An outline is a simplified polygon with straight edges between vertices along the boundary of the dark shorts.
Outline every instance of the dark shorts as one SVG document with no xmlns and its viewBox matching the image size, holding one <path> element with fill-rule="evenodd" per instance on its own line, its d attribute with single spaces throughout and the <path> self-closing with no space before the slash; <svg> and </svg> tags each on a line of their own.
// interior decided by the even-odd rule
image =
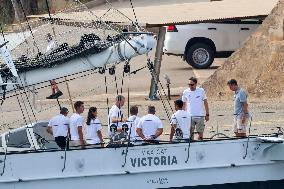
<svg viewBox="0 0 284 189">
<path fill-rule="evenodd" d="M 55 137 L 55 141 L 57 144 L 61 149 L 65 149 L 66 145 L 66 137 L 62 136 L 57 136 L 59 137 Z"/>
</svg>

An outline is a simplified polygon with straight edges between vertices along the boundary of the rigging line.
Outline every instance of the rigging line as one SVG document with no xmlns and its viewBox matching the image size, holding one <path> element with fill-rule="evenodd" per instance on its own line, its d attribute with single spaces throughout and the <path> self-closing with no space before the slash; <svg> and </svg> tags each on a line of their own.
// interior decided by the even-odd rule
<svg viewBox="0 0 284 189">
<path fill-rule="evenodd" d="M 129 0 L 131 4 L 132 10 L 136 21 L 136 25 L 138 25 L 138 21 L 136 15 L 132 1 L 133 0 Z"/>
<path fill-rule="evenodd" d="M 40 113 L 41 113 L 51 109 L 52 108 L 56 107 L 58 105 L 56 104 L 51 106 L 50 106 L 39 111 L 37 112 Z M 138 69 L 131 72 L 130 71 L 130 75 L 132 74 L 136 74 L 137 72 L 142 70 L 148 67 L 146 66 L 142 66 L 144 67 L 138 68 Z M 20 119 L 17 120 L 7 124 L 8 126 L 16 123 L 22 120 Z M 86 94 L 87 93 L 82 94 L 81 92 L 80 94 L 76 96 L 75 94 L 75 97 L 79 97 Z M 38 90 L 42 88 L 50 87 L 50 85 L 45 86 L 47 87 L 42 87 L 35 89 Z M 88 93 L 91 92 L 92 92 L 96 89 L 90 89 Z M 98 89 L 102 87 L 102 85 L 100 85 L 95 88 Z M 106 86 L 109 85 L 113 83 L 113 81 L 111 82 L 106 84 Z M 19 95 L 20 94 L 11 96 L 9 97 L 14 97 L 14 96 L 18 97 Z M 109 104 L 108 106 L 108 114 L 109 112 Z M 70 79 L 66 81 L 71 81 L 71 79 Z M 65 83 L 63 82 L 57 82 L 60 83 Z M 92 73 L 88 74 L 88 75 L 92 75 L 90 74 Z M 81 76 L 84 77 L 84 76 L 85 75 Z M 109 102 L 110 101 L 106 102 L 109 103 Z M 74 80 L 73 78 L 72 80 Z"/>
<path fill-rule="evenodd" d="M 124 80 L 123 78 L 125 77 L 124 71 L 123 70 L 122 80 L 121 78 L 122 83 L 121 84 L 121 88 L 120 92 L 122 95 L 123 90 Z"/>
<path fill-rule="evenodd" d="M 23 82 L 21 78 L 22 77 L 19 77 L 20 81 L 20 82 L 24 87 L 23 86 L 24 92 L 24 94 L 27 99 L 29 107 L 31 110 L 34 118 L 37 123 L 37 117 L 36 119 L 35 113 L 31 104 L 29 97 L 27 96 L 27 92 L 26 88 L 23 84 Z"/>
<path fill-rule="evenodd" d="M 49 5 L 48 0 L 45 0 L 47 8 L 48 14 L 49 14 L 50 22 L 52 26 L 53 36 L 54 34 L 55 40 L 56 46 L 57 44 L 56 36 L 55 32 L 54 25 L 53 26 L 54 23 L 51 16 Z"/>
<path fill-rule="evenodd" d="M 3 176 L 4 172 L 5 174 L 6 163 L 8 148 L 8 144 L 10 137 L 10 130 L 8 133 L 7 139 L 5 138 L 6 145 L 5 148 L 5 153 L 4 158 L 2 171 L 0 175 Z"/>
<path fill-rule="evenodd" d="M 4 30 L 1 22 L 0 25 L 1 32 L 4 42 L 6 41 L 4 33 L 3 29 Z"/>
<path fill-rule="evenodd" d="M 127 95 L 127 100 L 128 104 L 127 102 L 128 106 L 127 109 L 128 107 L 128 118 L 130 115 L 130 81 L 131 71 L 130 73 L 131 69 L 130 71 L 131 67 L 129 65 L 128 79 Z"/>
<path fill-rule="evenodd" d="M 160 98 L 164 109 L 166 113 L 166 115 L 169 121 L 170 121 L 170 118 L 169 113 L 164 102 L 163 97 L 162 99 L 162 95 L 160 91 L 161 90 L 157 90 L 157 92 Z M 155 68 L 151 68 L 151 67 L 150 63 L 151 65 L 149 58 L 148 61 L 148 67 L 151 75 L 154 80 L 156 87 L 158 83 L 157 80 L 156 75 L 154 75 L 153 70 Z"/>
<path fill-rule="evenodd" d="M 37 48 L 38 54 L 40 52 L 38 47 L 35 41 L 35 39 L 34 35 L 32 31 L 32 29 L 27 18 L 24 8 L 21 1 L 20 0 L 18 1 L 21 7 L 23 13 L 26 21 L 29 29 L 34 41 L 33 42 L 34 46 Z"/>
<path fill-rule="evenodd" d="M 155 84 L 159 84 L 161 86 L 162 90 L 163 94 L 164 92 L 164 96 L 165 96 L 169 106 L 173 114 L 174 112 L 174 111 L 170 103 L 168 95 L 167 95 L 163 86 L 160 80 L 158 79 L 157 78 L 157 74 L 155 69 L 153 69 L 153 72 L 155 76 L 157 83 Z"/>
<path fill-rule="evenodd" d="M 252 115 L 250 118 L 249 130 L 249 134 L 247 138 L 247 142 L 245 152 L 245 156 L 244 154 L 243 159 L 246 159 L 248 152 L 249 141 L 250 137 L 251 127 L 252 123 L 251 125 L 252 121 Z"/>
<path fill-rule="evenodd" d="M 19 98 L 17 95 L 17 99 L 22 115 L 26 126 L 27 125 L 28 125 L 24 112 Z M 28 132 L 27 133 L 29 134 L 31 139 L 32 139 L 32 135 L 31 134 L 29 129 L 27 130 Z M 35 147 L 34 141 L 32 140 L 32 145 Z M 24 105 L 25 108 L 25 103 L 23 103 Z M 17 91 L 14 92 L 17 93 Z M 20 96 L 21 98 L 21 95 Z"/>
<path fill-rule="evenodd" d="M 117 31 L 112 27 L 108 24 L 107 24 L 96 15 L 90 10 L 89 10 L 87 6 L 87 10 L 94 16 L 102 23 L 106 26 L 111 30 L 113 30 L 117 32 L 119 31 Z M 137 54 L 141 54 L 137 51 L 137 48 L 132 45 L 125 37 L 124 35 L 121 35 L 122 39 L 127 43 L 128 43 L 128 44 Z M 81 0 L 77 0 L 77 2 L 81 3 L 82 5 L 86 7 L 86 5 L 85 5 L 81 2 L 79 1 Z"/>
<path fill-rule="evenodd" d="M 28 121 L 30 124 L 32 123 L 29 113 L 28 109 L 25 102 L 23 96 L 21 95 L 23 94 L 19 95 L 21 101 L 22 101 L 24 109 L 27 115 Z"/>
<path fill-rule="evenodd" d="M 107 82 L 106 69 L 106 65 L 104 68 L 104 75 L 105 89 L 105 93 L 107 97 L 107 112 L 109 116 L 109 99 L 107 94 L 108 94 Z"/>
<path fill-rule="evenodd" d="M 55 78 L 55 80 L 62 79 L 64 79 L 64 77 L 75 76 L 76 76 L 78 77 L 74 77 L 67 80 L 68 81 L 70 81 L 80 78 L 88 76 L 93 74 L 92 69 L 91 69 L 84 71 L 73 74 L 69 74 L 69 75 L 57 78 Z M 135 74 L 139 71 L 143 70 L 144 69 L 148 67 L 146 66 L 142 66 L 144 67 L 138 68 L 138 69 L 131 72 L 131 74 Z M 35 88 L 35 90 L 38 90 L 46 88 L 52 86 L 49 84 L 47 85 L 46 85 L 39 87 Z M 50 81 L 43 81 L 45 82 L 40 82 L 35 84 L 26 86 L 27 87 L 31 87 L 36 85 L 43 84 L 48 82 Z M 15 94 L 13 95 L 7 96 L 6 99 L 11 98 L 16 96 Z M 58 84 L 65 83 L 66 81 L 59 81 Z M 101 88 L 103 86 L 97 86 L 97 88 Z M 92 73 L 83 74 L 83 73 L 87 73 L 85 72 L 90 72 Z M 115 81 L 113 81 L 107 84 L 111 84 Z M 90 92 L 94 91 L 91 88 Z M 84 75 L 77 76 L 78 75 L 80 74 L 82 74 Z M 122 77 L 118 78 L 121 79 L 121 78 Z M 97 73 L 96 71 L 95 73 Z"/>
</svg>

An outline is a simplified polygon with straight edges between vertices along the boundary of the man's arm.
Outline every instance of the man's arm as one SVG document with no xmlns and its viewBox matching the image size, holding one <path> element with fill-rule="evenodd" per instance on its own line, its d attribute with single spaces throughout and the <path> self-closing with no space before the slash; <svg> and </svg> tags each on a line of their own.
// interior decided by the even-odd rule
<svg viewBox="0 0 284 189">
<path fill-rule="evenodd" d="M 98 129 L 97 134 L 100 140 L 102 148 L 103 146 L 104 148 L 104 146 L 103 142 L 104 144 L 102 133 L 100 129 L 99 131 Z"/>
<path fill-rule="evenodd" d="M 170 139 L 171 143 L 175 132 L 176 124 L 172 124 L 171 126 Z"/>
<path fill-rule="evenodd" d="M 112 120 L 111 118 L 112 123 L 122 122 L 126 122 L 127 120 L 127 118 L 122 118 L 112 117 Z"/>
<path fill-rule="evenodd" d="M 155 138 L 159 137 L 163 132 L 163 128 L 159 128 L 156 130 L 155 137 Z"/>
<path fill-rule="evenodd" d="M 207 121 L 209 121 L 209 107 L 207 99 L 204 99 L 204 100 L 205 114 L 206 112 L 205 119 Z"/>
<path fill-rule="evenodd" d="M 246 101 L 242 103 L 243 105 L 242 119 L 242 123 L 244 124 L 246 120 L 246 116 L 248 113 L 248 105 L 247 101 Z"/>
<path fill-rule="evenodd" d="M 80 141 L 80 143 L 83 147 L 85 144 L 83 137 L 83 131 L 82 126 L 78 126 L 77 130 L 78 128 L 78 133 Z"/>
<path fill-rule="evenodd" d="M 143 133 L 141 128 L 137 128 L 136 131 L 138 135 L 139 136 L 143 139 L 141 140 L 145 140 L 145 137 Z"/>
<path fill-rule="evenodd" d="M 48 126 L 46 130 L 49 134 L 53 135 L 52 127 L 50 126 Z"/>
</svg>

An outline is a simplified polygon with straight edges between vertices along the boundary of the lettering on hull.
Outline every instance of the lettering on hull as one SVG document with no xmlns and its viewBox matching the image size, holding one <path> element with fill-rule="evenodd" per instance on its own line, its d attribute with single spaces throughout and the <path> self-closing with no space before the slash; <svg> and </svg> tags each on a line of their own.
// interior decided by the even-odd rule
<svg viewBox="0 0 284 189">
<path fill-rule="evenodd" d="M 131 163 L 132 167 L 145 167 L 150 166 L 148 167 L 155 166 L 161 166 L 176 165 L 178 164 L 176 156 L 159 156 L 153 157 L 149 156 L 149 157 L 130 158 Z"/>
</svg>

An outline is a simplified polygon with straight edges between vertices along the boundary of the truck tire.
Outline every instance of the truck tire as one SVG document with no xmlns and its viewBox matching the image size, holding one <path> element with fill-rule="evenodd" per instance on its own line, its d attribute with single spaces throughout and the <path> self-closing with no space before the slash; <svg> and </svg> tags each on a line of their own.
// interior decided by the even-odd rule
<svg viewBox="0 0 284 189">
<path fill-rule="evenodd" d="M 209 68 L 212 63 L 213 63 L 214 59 L 215 52 L 213 48 L 209 45 L 205 43 L 196 43 L 191 46 L 190 46 L 186 52 L 185 57 L 185 59 L 189 65 L 190 64 L 193 67 L 197 69 L 202 69 Z"/>
</svg>

